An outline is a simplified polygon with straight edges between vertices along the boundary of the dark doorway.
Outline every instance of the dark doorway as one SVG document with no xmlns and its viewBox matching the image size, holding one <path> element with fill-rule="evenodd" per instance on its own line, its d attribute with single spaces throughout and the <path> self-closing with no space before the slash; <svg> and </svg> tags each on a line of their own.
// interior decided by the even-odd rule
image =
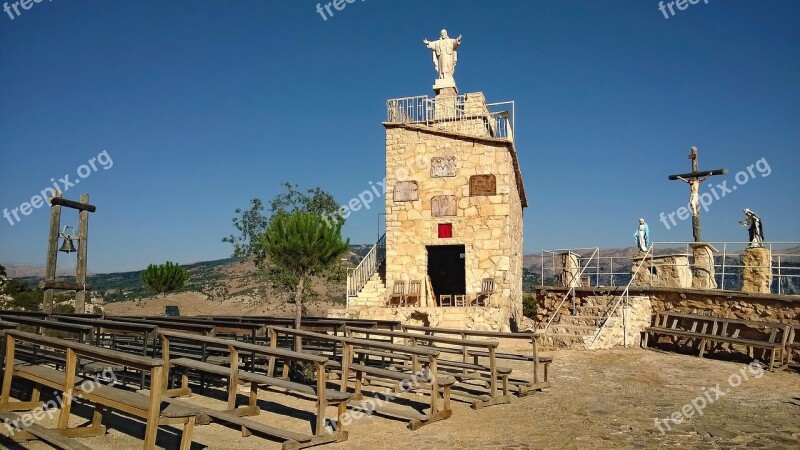
<svg viewBox="0 0 800 450">
<path fill-rule="evenodd" d="M 445 245 L 443 246 L 426 246 L 428 254 L 428 272 L 434 293 L 437 297 L 443 294 L 462 295 L 466 293 L 465 279 L 465 245 Z"/>
</svg>

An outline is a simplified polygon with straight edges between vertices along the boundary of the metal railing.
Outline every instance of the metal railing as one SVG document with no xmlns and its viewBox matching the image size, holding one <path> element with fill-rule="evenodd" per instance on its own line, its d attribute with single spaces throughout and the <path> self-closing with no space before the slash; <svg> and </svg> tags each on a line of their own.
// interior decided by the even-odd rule
<svg viewBox="0 0 800 450">
<path fill-rule="evenodd" d="M 348 269 L 347 274 L 347 293 L 348 303 L 350 297 L 355 297 L 378 269 L 385 259 L 386 255 L 386 235 L 384 234 L 369 251 L 358 265 L 357 267 Z"/>
<path fill-rule="evenodd" d="M 590 349 L 599 337 L 620 304 L 624 299 L 623 310 L 623 346 L 627 349 L 627 322 L 624 308 L 629 305 L 629 290 L 631 285 L 635 279 L 638 272 L 644 264 L 639 264 L 636 269 L 620 297 L 606 313 L 601 324 L 598 328 L 589 346 Z M 648 249 L 644 256 L 645 259 L 651 252 L 654 246 L 652 244 Z"/>
<path fill-rule="evenodd" d="M 547 331 L 552 322 L 556 316 L 561 310 L 565 301 L 569 298 L 572 298 L 573 309 L 575 305 L 574 294 L 575 289 L 575 285 L 572 285 L 568 291 L 557 307 L 553 310 L 546 324 L 542 329 L 543 331 Z M 599 248 L 595 248 L 587 263 L 582 267 L 578 277 L 580 279 L 593 258 L 599 254 Z"/>
<path fill-rule="evenodd" d="M 578 253 L 579 265 L 590 264 L 585 273 L 581 277 L 581 282 L 584 287 L 615 287 L 625 285 L 633 278 L 631 272 L 631 256 L 605 256 L 601 254 L 589 256 L 595 248 L 577 248 L 579 249 L 547 250 L 541 252 L 540 285 L 546 285 L 545 280 L 559 279 L 563 269 L 560 265 L 560 255 L 567 252 Z M 777 294 L 800 295 L 800 242 L 766 242 L 762 245 L 771 252 L 771 267 L 773 279 L 771 291 Z M 750 242 L 729 242 L 708 242 L 719 251 L 714 257 L 715 279 L 719 290 L 740 290 L 742 282 L 742 271 L 745 266 L 741 263 L 741 254 Z M 684 254 L 690 257 L 693 253 L 691 246 L 695 242 L 653 242 L 648 256 L 652 265 L 653 258 L 669 254 Z M 690 269 L 694 268 L 694 264 L 690 264 Z"/>
<path fill-rule="evenodd" d="M 480 103 L 470 104 L 464 94 L 452 97 L 440 98 L 439 100 L 421 96 L 393 99 L 387 101 L 387 123 L 403 123 L 425 125 L 438 130 L 464 134 L 472 136 L 506 139 L 513 142 L 514 138 L 513 132 L 515 120 L 515 105 L 514 101 L 486 104 Z"/>
</svg>

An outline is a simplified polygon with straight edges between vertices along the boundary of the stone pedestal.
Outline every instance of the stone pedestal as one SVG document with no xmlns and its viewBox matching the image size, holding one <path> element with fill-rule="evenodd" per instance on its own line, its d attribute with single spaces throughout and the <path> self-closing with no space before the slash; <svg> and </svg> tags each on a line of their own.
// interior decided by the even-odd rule
<svg viewBox="0 0 800 450">
<path fill-rule="evenodd" d="M 693 248 L 693 269 L 692 288 L 703 289 L 715 289 L 718 287 L 715 279 L 714 254 L 718 252 L 713 246 L 707 243 L 697 243 L 689 245 Z"/>
<path fill-rule="evenodd" d="M 560 270 L 561 286 L 569 288 L 576 287 L 580 287 L 581 283 L 579 278 L 580 270 L 579 259 L 577 254 L 571 252 L 561 253 L 561 266 Z"/>
<path fill-rule="evenodd" d="M 458 92 L 455 81 L 452 77 L 450 78 L 444 78 L 436 79 L 434 84 L 433 89 L 437 97 L 441 95 L 448 96 L 454 96 L 458 94 Z"/>
<path fill-rule="evenodd" d="M 771 253 L 769 249 L 761 247 L 755 247 L 753 248 L 748 248 L 744 251 L 742 256 L 743 274 L 743 281 L 742 292 L 753 293 L 770 293 L 772 280 Z"/>
<path fill-rule="evenodd" d="M 672 255 L 642 256 L 634 256 L 632 259 L 632 265 L 631 272 L 634 278 L 631 286 L 642 287 L 664 287 L 687 288 L 692 287 L 692 274 L 689 263 L 689 255 L 683 254 L 670 254 Z"/>
</svg>

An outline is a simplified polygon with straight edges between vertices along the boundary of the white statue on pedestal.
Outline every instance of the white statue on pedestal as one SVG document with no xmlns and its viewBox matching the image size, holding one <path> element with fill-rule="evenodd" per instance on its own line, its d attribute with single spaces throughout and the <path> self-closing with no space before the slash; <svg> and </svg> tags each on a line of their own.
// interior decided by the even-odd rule
<svg viewBox="0 0 800 450">
<path fill-rule="evenodd" d="M 442 29 L 440 39 L 433 41 L 423 40 L 428 49 L 432 50 L 432 57 L 435 68 L 438 73 L 438 79 L 436 84 L 445 87 L 456 87 L 453 76 L 457 60 L 457 49 L 460 44 L 462 39 L 461 35 L 455 39 L 449 38 L 446 30 Z"/>
</svg>

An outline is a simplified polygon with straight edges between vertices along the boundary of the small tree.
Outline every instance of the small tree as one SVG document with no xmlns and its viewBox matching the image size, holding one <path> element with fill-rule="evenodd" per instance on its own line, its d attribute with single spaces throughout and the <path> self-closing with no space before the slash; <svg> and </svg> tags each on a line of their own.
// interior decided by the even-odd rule
<svg viewBox="0 0 800 450">
<path fill-rule="evenodd" d="M 150 264 L 142 273 L 142 279 L 146 287 L 157 294 L 167 295 L 165 293 L 174 291 L 183 287 L 188 277 L 188 271 L 182 266 L 167 261 L 165 264 L 159 265 Z"/>
<path fill-rule="evenodd" d="M 295 286 L 294 298 L 295 306 L 295 328 L 300 330 L 303 313 L 303 296 L 306 283 L 309 277 L 328 270 L 337 262 L 339 257 L 349 250 L 349 239 L 343 243 L 341 235 L 341 224 L 328 225 L 318 213 L 296 211 L 275 216 L 260 239 L 260 245 L 267 258 L 268 265 L 293 278 Z M 301 336 L 295 336 L 295 350 L 299 352 L 302 348 Z"/>
<path fill-rule="evenodd" d="M 7 276 L 6 269 L 4 266 L 0 265 L 0 276 Z"/>
<path fill-rule="evenodd" d="M 259 266 L 264 266 L 266 262 L 266 256 L 260 243 L 260 238 L 271 224 L 277 218 L 289 215 L 295 212 L 308 212 L 333 218 L 336 223 L 343 224 L 344 220 L 338 212 L 340 208 L 331 194 L 318 187 L 309 189 L 305 192 L 300 191 L 297 186 L 287 182 L 283 184 L 285 191 L 276 195 L 268 204 L 266 213 L 264 203 L 260 198 L 253 198 L 249 210 L 236 209 L 232 223 L 240 235 L 231 234 L 225 237 L 221 241 L 234 245 L 233 256 L 252 260 Z M 280 286 L 280 274 L 272 282 Z"/>
</svg>

